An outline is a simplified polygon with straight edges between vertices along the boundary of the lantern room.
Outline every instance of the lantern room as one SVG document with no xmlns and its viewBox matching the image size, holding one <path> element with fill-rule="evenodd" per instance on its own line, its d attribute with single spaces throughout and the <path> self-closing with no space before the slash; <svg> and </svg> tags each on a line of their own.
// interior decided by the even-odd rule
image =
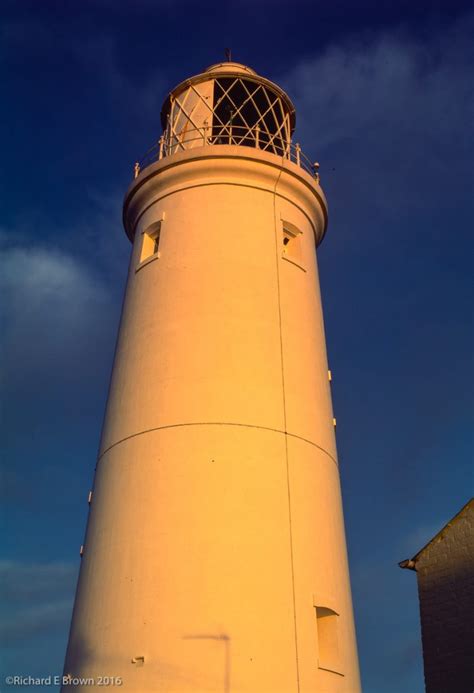
<svg viewBox="0 0 474 693">
<path fill-rule="evenodd" d="M 285 92 L 272 82 L 258 75 L 249 67 L 233 62 L 226 62 L 210 66 L 205 72 L 183 82 L 174 89 L 165 100 L 161 114 L 163 133 L 163 155 L 167 156 L 183 150 L 214 144 L 228 144 L 254 147 L 281 156 L 289 156 L 291 138 L 295 125 L 295 109 Z"/>
</svg>

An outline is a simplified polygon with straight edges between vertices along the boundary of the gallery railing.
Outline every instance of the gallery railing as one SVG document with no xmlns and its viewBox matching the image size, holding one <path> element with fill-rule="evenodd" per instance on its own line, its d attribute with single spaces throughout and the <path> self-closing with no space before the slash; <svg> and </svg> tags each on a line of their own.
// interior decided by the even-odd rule
<svg viewBox="0 0 474 693">
<path fill-rule="evenodd" d="M 187 129 L 178 134 L 166 132 L 160 138 L 158 142 L 151 147 L 140 161 L 136 162 L 134 169 L 135 179 L 142 170 L 153 163 L 178 152 L 202 146 L 225 145 L 234 145 L 252 147 L 275 154 L 295 163 L 319 181 L 319 164 L 311 162 L 303 153 L 299 144 L 286 141 L 277 133 L 272 135 L 256 127 L 252 128 L 230 125 Z"/>
</svg>

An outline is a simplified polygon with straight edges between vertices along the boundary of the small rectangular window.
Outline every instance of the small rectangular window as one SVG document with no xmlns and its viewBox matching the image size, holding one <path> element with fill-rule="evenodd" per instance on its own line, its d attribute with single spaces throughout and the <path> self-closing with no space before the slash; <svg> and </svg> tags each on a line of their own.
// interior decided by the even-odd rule
<svg viewBox="0 0 474 693">
<path fill-rule="evenodd" d="M 163 222 L 166 214 L 163 212 L 160 219 L 147 226 L 141 234 L 141 244 L 138 269 L 152 260 L 160 257 L 160 243 L 162 234 Z"/>
<path fill-rule="evenodd" d="M 321 606 L 315 606 L 317 626 L 318 648 L 318 666 L 320 668 L 332 671 L 336 673 L 342 673 L 340 670 L 340 660 L 338 636 L 338 622 L 339 616 L 336 612 L 329 608 Z"/>
<path fill-rule="evenodd" d="M 297 265 L 301 268 L 304 269 L 302 265 L 302 248 L 301 244 L 302 240 L 302 232 L 289 222 L 282 221 L 282 257 Z"/>
<path fill-rule="evenodd" d="M 160 238 L 162 226 L 162 222 L 161 220 L 154 223 L 145 230 L 142 235 L 142 245 L 140 257 L 140 263 L 152 257 L 159 257 Z"/>
</svg>

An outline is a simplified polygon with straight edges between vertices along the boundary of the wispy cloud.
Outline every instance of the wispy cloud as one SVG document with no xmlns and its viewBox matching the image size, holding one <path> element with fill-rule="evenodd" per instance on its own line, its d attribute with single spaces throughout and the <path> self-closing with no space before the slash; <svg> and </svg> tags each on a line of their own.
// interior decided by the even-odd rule
<svg viewBox="0 0 474 693">
<path fill-rule="evenodd" d="M 345 37 L 297 65 L 281 79 L 297 107 L 297 136 L 306 152 L 320 160 L 322 184 L 329 198 L 330 231 L 321 251 L 324 292 L 329 340 L 332 332 L 331 314 L 339 314 L 337 328 L 341 368 L 347 365 L 347 344 L 339 338 L 343 330 L 352 347 L 353 364 L 345 370 L 354 390 L 339 406 L 356 406 L 363 394 L 367 404 L 354 419 L 353 438 L 347 437 L 351 454 L 366 458 L 366 470 L 372 463 L 382 485 L 387 485 L 387 498 L 416 501 L 439 482 L 443 456 L 442 440 L 451 435 L 453 441 L 459 441 L 460 420 L 469 410 L 466 374 L 473 371 L 469 359 L 469 323 L 464 314 L 471 297 L 469 270 L 470 229 L 473 210 L 472 179 L 474 104 L 472 82 L 474 13 L 442 26 L 426 27 L 417 36 L 402 26 Z"/>
<path fill-rule="evenodd" d="M 46 563 L 34 562 L 23 562 L 11 560 L 1 560 L 0 565 L 0 575 L 1 597 L 9 602 L 18 602 L 23 604 L 40 600 L 69 596 L 77 574 L 77 564 L 59 561 Z"/>
<path fill-rule="evenodd" d="M 75 253 L 60 247 L 60 236 L 56 246 L 52 241 L 39 245 L 35 236 L 26 236 L 18 246 L 16 234 L 8 234 L 7 243 L 0 251 L 0 292 L 2 299 L 0 307 L 2 395 L 9 405 L 3 409 L 2 424 L 5 455 L 4 472 L 7 486 L 24 508 L 30 496 L 36 496 L 34 486 L 36 482 L 46 483 L 47 458 L 24 479 L 25 465 L 41 438 L 43 455 L 57 445 L 63 427 L 69 427 L 69 434 L 73 436 L 72 427 L 77 427 L 76 435 L 80 435 L 81 425 L 89 411 L 94 411 L 98 422 L 110 370 L 115 336 L 117 332 L 120 305 L 126 271 L 126 258 L 122 270 L 122 277 L 118 282 L 112 262 L 100 267 L 92 252 L 81 254 L 76 251 L 82 242 L 77 241 Z M 94 244 L 83 243 L 83 251 L 97 250 Z M 14 468 L 9 466 L 11 453 L 16 461 Z M 97 391 L 98 381 L 103 386 Z"/>
<path fill-rule="evenodd" d="M 115 333 L 130 249 L 130 244 L 123 231 L 121 219 L 121 195 L 89 189 L 85 211 L 64 228 L 31 214 L 29 219 L 20 218 L 14 228 L 0 228 L 0 290 L 2 297 L 0 308 L 0 319 L 2 327 L 3 363 L 8 383 L 18 375 L 24 383 L 27 376 L 37 376 L 41 372 L 54 381 L 55 374 L 80 376 L 92 366 L 87 354 L 99 356 L 102 350 L 108 347 Z"/>
<path fill-rule="evenodd" d="M 0 291 L 3 296 L 1 318 L 4 331 L 4 366 L 10 374 L 19 367 L 25 372 L 37 371 L 39 363 L 43 368 L 68 361 L 78 363 L 85 347 L 91 339 L 90 329 L 98 324 L 111 298 L 106 286 L 82 263 L 70 255 L 55 249 L 35 247 L 32 241 L 30 246 L 8 248 L 0 251 Z"/>
<path fill-rule="evenodd" d="M 19 642 L 25 642 L 34 637 L 48 637 L 57 632 L 66 629 L 71 616 L 73 595 L 77 572 L 77 566 L 70 563 L 59 562 L 43 563 L 25 563 L 17 561 L 0 561 L 0 581 L 2 605 L 2 624 L 0 628 L 0 639 L 5 647 L 16 647 Z"/>
<path fill-rule="evenodd" d="M 22 610 L 17 611 L 9 617 L 5 617 L 0 627 L 0 641 L 4 647 L 16 647 L 19 643 L 23 643 L 32 638 L 42 636 L 49 636 L 51 633 L 64 630 L 70 620 L 72 611 L 72 598 L 61 602 L 55 601 L 51 603 Z"/>
<path fill-rule="evenodd" d="M 305 60 L 283 77 L 282 81 L 295 100 L 298 118 L 297 134 L 309 152 L 321 158 L 323 184 L 337 175 L 339 192 L 355 190 L 365 206 L 369 199 L 372 208 L 383 208 L 392 216 L 394 211 L 426 208 L 434 186 L 457 194 L 465 185 L 462 173 L 470 174 L 473 148 L 472 125 L 474 121 L 474 102 L 471 84 L 473 52 L 471 39 L 474 26 L 474 13 L 461 20 L 432 32 L 424 39 L 412 36 L 401 27 L 362 36 L 347 37 L 340 43 L 331 45 L 319 56 Z"/>
</svg>

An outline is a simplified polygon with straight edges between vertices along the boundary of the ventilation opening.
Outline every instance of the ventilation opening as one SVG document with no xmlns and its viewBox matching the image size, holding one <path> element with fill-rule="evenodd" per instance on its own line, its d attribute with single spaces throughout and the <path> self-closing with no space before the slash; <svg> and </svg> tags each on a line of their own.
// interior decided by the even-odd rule
<svg viewBox="0 0 474 693">
<path fill-rule="evenodd" d="M 282 257 L 293 262 L 301 267 L 302 259 L 302 252 L 301 245 L 302 235 L 301 231 L 292 225 L 286 222 L 283 222 L 282 237 Z"/>
<path fill-rule="evenodd" d="M 162 222 L 159 221 L 149 226 L 143 234 L 142 247 L 140 258 L 140 263 L 147 259 L 154 256 L 159 257 L 159 251 Z"/>
<path fill-rule="evenodd" d="M 318 646 L 318 664 L 319 668 L 326 669 L 340 674 L 340 660 L 338 636 L 338 614 L 330 608 L 319 606 L 315 606 L 317 624 Z"/>
</svg>

